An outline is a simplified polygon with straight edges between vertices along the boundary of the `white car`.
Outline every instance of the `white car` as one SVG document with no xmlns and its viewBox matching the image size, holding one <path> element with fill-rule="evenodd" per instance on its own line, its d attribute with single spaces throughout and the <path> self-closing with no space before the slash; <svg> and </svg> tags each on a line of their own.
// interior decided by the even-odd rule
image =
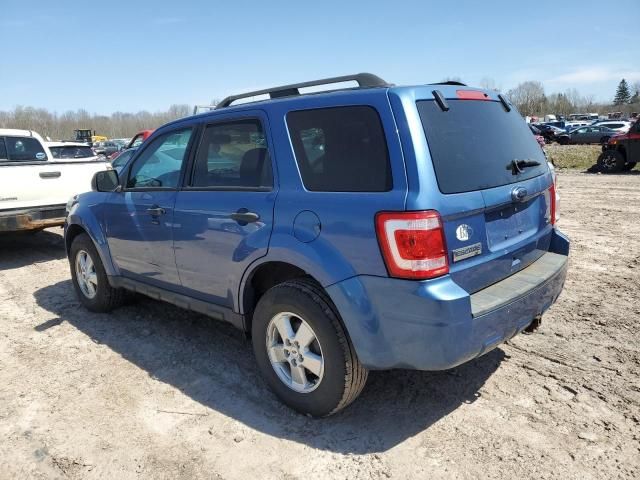
<svg viewBox="0 0 640 480">
<path fill-rule="evenodd" d="M 90 190 L 94 172 L 110 169 L 109 163 L 94 156 L 85 156 L 87 145 L 63 142 L 52 144 L 55 154 L 37 133 L 28 130 L 0 129 L 0 232 L 31 231 L 64 224 L 67 200 L 74 195 Z"/>
<path fill-rule="evenodd" d="M 77 142 L 46 142 L 45 144 L 49 149 L 54 159 L 61 160 L 76 160 L 81 159 L 85 161 L 94 160 L 98 160 L 99 158 L 88 144 Z"/>
<path fill-rule="evenodd" d="M 592 124 L 594 126 L 606 127 L 619 133 L 628 133 L 631 127 L 632 123 L 628 121 L 622 120 L 611 120 L 609 121 L 599 121 Z"/>
</svg>

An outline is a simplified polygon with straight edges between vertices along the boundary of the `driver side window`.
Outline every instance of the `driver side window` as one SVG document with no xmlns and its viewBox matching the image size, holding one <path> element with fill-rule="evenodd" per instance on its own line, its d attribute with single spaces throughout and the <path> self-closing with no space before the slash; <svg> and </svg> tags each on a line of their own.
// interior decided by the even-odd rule
<svg viewBox="0 0 640 480">
<path fill-rule="evenodd" d="M 154 140 L 135 161 L 131 169 L 127 183 L 127 188 L 177 188 L 181 169 L 192 132 L 192 129 L 183 129 L 162 135 Z"/>
</svg>

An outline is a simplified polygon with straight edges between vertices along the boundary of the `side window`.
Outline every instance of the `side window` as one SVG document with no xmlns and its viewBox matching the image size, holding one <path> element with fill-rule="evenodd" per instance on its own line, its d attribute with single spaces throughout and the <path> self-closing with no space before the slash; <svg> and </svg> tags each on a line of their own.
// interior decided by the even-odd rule
<svg viewBox="0 0 640 480">
<path fill-rule="evenodd" d="M 577 130 L 577 133 L 582 134 L 587 133 L 588 128 L 581 128 Z"/>
<path fill-rule="evenodd" d="M 256 119 L 250 119 L 206 126 L 197 154 L 191 186 L 196 187 L 271 187 L 273 183 L 272 167 L 262 123 Z"/>
<path fill-rule="evenodd" d="M 306 189 L 313 191 L 378 192 L 392 190 L 391 170 L 386 140 L 379 116 L 376 110 L 367 106 L 351 106 L 289 112 L 287 122 L 297 163 Z"/>
<path fill-rule="evenodd" d="M 9 161 L 47 161 L 47 156 L 41 144 L 37 139 L 30 137 L 5 137 L 6 150 L 7 156 Z"/>
<path fill-rule="evenodd" d="M 192 132 L 191 128 L 165 134 L 157 138 L 145 149 L 132 166 L 127 183 L 127 188 L 177 188 L 181 169 Z"/>
<path fill-rule="evenodd" d="M 0 161 L 7 160 L 7 154 L 5 142 L 4 138 L 0 138 Z"/>
</svg>

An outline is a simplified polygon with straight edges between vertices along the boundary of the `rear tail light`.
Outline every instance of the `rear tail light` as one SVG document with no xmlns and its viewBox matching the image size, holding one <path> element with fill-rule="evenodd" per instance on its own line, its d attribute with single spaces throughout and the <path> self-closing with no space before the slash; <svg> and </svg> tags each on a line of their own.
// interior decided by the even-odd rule
<svg viewBox="0 0 640 480">
<path fill-rule="evenodd" d="M 555 225 L 559 219 L 559 213 L 558 209 L 559 203 L 559 196 L 557 192 L 556 185 L 556 179 L 554 173 L 554 182 L 549 189 L 550 205 L 550 221 L 551 225 Z"/>
<path fill-rule="evenodd" d="M 448 257 L 442 223 L 440 216 L 437 211 L 422 211 L 420 212 L 379 212 L 376 217 L 376 231 L 385 262 L 390 275 L 397 278 L 416 279 L 428 279 L 444 275 L 449 272 Z"/>
</svg>

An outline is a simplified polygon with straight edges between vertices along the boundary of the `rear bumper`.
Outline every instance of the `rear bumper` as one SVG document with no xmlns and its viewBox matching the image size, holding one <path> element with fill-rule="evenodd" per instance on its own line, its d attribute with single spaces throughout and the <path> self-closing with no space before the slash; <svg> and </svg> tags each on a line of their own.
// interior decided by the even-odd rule
<svg viewBox="0 0 640 480">
<path fill-rule="evenodd" d="M 562 291 L 567 271 L 569 242 L 562 234 L 554 230 L 550 251 L 528 267 L 496 284 L 470 295 L 447 276 L 429 281 L 419 282 L 369 276 L 354 277 L 329 287 L 328 292 L 340 312 L 360 360 L 369 369 L 406 368 L 424 370 L 441 370 L 451 368 L 484 354 L 520 332 L 552 305 Z"/>
<path fill-rule="evenodd" d="M 0 211 L 0 232 L 9 232 L 34 230 L 56 226 L 63 225 L 65 220 L 66 215 L 65 204 L 61 205 L 55 205 Z"/>
</svg>

